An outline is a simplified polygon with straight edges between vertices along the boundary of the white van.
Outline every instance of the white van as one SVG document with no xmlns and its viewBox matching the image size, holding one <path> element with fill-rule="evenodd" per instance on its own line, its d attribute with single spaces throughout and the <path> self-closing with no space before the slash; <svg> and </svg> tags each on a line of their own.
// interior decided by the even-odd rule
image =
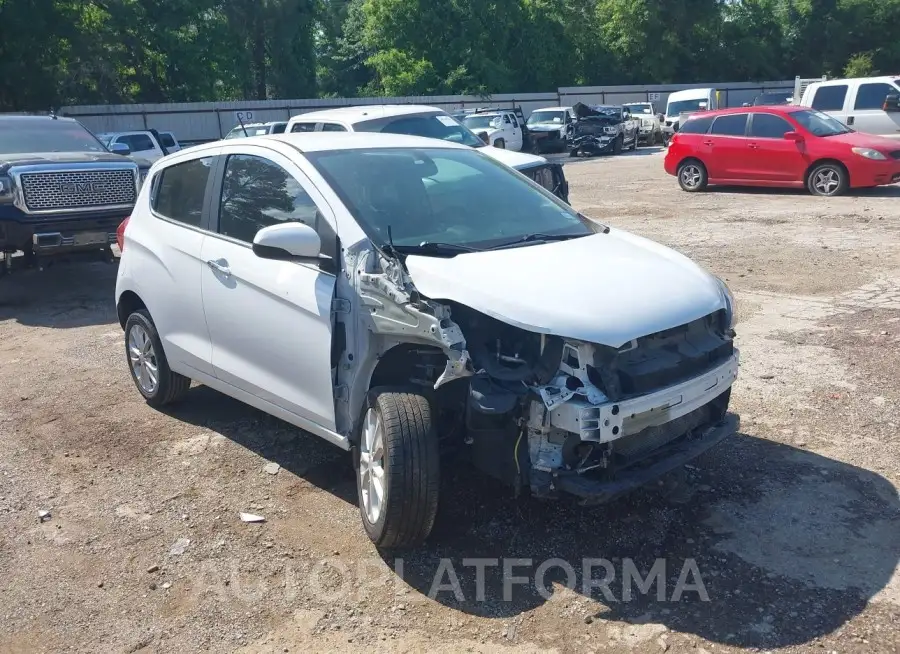
<svg viewBox="0 0 900 654">
<path fill-rule="evenodd" d="M 662 127 L 664 137 L 667 141 L 678 129 L 681 114 L 705 110 L 719 109 L 719 92 L 712 88 L 699 88 L 679 91 L 669 94 L 664 122 Z"/>
<path fill-rule="evenodd" d="M 815 82 L 806 87 L 798 104 L 823 111 L 857 131 L 900 139 L 900 76 L 876 77 L 833 80 Z"/>
</svg>

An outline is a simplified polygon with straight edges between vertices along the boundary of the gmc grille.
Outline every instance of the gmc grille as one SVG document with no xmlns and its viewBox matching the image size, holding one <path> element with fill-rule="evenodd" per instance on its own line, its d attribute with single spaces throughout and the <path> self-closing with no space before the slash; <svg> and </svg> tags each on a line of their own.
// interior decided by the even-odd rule
<svg viewBox="0 0 900 654">
<path fill-rule="evenodd" d="M 25 206 L 31 212 L 129 205 L 133 205 L 136 199 L 136 182 L 133 171 L 129 169 L 116 170 L 32 172 L 21 174 L 21 183 Z"/>
</svg>

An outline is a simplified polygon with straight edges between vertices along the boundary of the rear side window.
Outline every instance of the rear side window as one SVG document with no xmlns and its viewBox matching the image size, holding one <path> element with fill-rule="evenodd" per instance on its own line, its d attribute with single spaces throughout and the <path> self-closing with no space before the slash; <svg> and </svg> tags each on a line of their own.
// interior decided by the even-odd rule
<svg viewBox="0 0 900 654">
<path fill-rule="evenodd" d="M 165 133 L 160 133 L 159 139 L 162 145 L 168 149 L 173 147 L 176 145 L 173 136 L 169 134 Z"/>
<path fill-rule="evenodd" d="M 858 89 L 854 107 L 856 110 L 877 109 L 882 109 L 887 95 L 893 93 L 899 93 L 898 89 L 886 83 L 866 83 L 860 85 Z"/>
<path fill-rule="evenodd" d="M 315 122 L 311 123 L 295 123 L 291 128 L 291 133 L 302 132 L 313 132 L 315 129 Z"/>
<path fill-rule="evenodd" d="M 794 129 L 787 121 L 780 117 L 772 114 L 759 113 L 755 113 L 752 118 L 749 136 L 759 138 L 767 138 L 782 139 L 786 132 L 794 131 Z"/>
<path fill-rule="evenodd" d="M 729 136 L 745 136 L 748 114 L 738 114 L 736 115 L 728 115 L 715 118 L 712 125 L 711 134 Z"/>
<path fill-rule="evenodd" d="M 821 111 L 838 111 L 843 109 L 845 99 L 848 88 L 847 85 L 833 85 L 831 86 L 821 86 L 815 90 L 812 102 L 812 107 Z"/>
<path fill-rule="evenodd" d="M 335 236 L 326 220 L 322 218 L 314 201 L 295 178 L 282 167 L 270 160 L 252 155 L 231 155 L 227 159 L 223 183 L 219 216 L 218 233 L 251 244 L 257 232 L 262 228 L 285 222 L 301 222 L 317 230 L 321 239 L 323 253 L 334 257 Z"/>
<path fill-rule="evenodd" d="M 192 226 L 199 227 L 201 223 L 204 197 L 211 169 L 212 157 L 204 157 L 167 167 L 158 173 L 155 191 L 151 198 L 151 206 L 154 212 L 163 217 Z"/>
<path fill-rule="evenodd" d="M 713 119 L 710 117 L 697 117 L 686 120 L 679 130 L 680 133 L 697 134 L 704 134 L 708 132 Z"/>
<path fill-rule="evenodd" d="M 273 134 L 277 134 L 284 133 L 286 128 L 286 123 L 278 123 L 273 126 L 272 131 Z"/>
<path fill-rule="evenodd" d="M 322 126 L 322 132 L 345 132 L 348 130 L 341 125 L 333 123 L 324 123 Z"/>
</svg>

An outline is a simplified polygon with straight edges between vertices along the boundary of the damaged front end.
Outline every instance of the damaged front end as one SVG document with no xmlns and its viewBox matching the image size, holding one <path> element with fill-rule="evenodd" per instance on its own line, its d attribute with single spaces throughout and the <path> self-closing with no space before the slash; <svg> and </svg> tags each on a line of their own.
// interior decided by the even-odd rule
<svg viewBox="0 0 900 654">
<path fill-rule="evenodd" d="M 519 490 L 528 489 L 537 497 L 552 498 L 566 492 L 587 503 L 602 503 L 645 483 L 690 460 L 738 429 L 737 417 L 727 413 L 731 386 L 737 377 L 738 353 L 734 347 L 729 310 L 723 309 L 677 327 L 637 338 L 619 348 L 572 340 L 515 327 L 457 302 L 425 298 L 418 293 L 401 260 L 371 251 L 360 258 L 355 274 L 362 305 L 361 320 L 370 337 L 367 348 L 374 372 L 364 390 L 382 384 L 414 384 L 427 388 L 443 445 L 465 448 L 477 468 Z"/>
</svg>

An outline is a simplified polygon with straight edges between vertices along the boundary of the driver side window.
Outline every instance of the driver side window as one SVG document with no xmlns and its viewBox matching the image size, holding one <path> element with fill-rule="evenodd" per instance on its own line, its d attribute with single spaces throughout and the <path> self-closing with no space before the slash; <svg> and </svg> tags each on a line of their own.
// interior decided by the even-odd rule
<svg viewBox="0 0 900 654">
<path fill-rule="evenodd" d="M 279 165 L 265 158 L 252 155 L 238 154 L 227 156 L 219 209 L 218 233 L 243 242 L 250 244 L 260 229 L 284 222 L 300 222 L 308 225 L 318 231 L 321 241 L 323 254 L 335 257 L 335 234 L 327 220 L 322 216 L 313 200 L 294 177 Z"/>
</svg>

